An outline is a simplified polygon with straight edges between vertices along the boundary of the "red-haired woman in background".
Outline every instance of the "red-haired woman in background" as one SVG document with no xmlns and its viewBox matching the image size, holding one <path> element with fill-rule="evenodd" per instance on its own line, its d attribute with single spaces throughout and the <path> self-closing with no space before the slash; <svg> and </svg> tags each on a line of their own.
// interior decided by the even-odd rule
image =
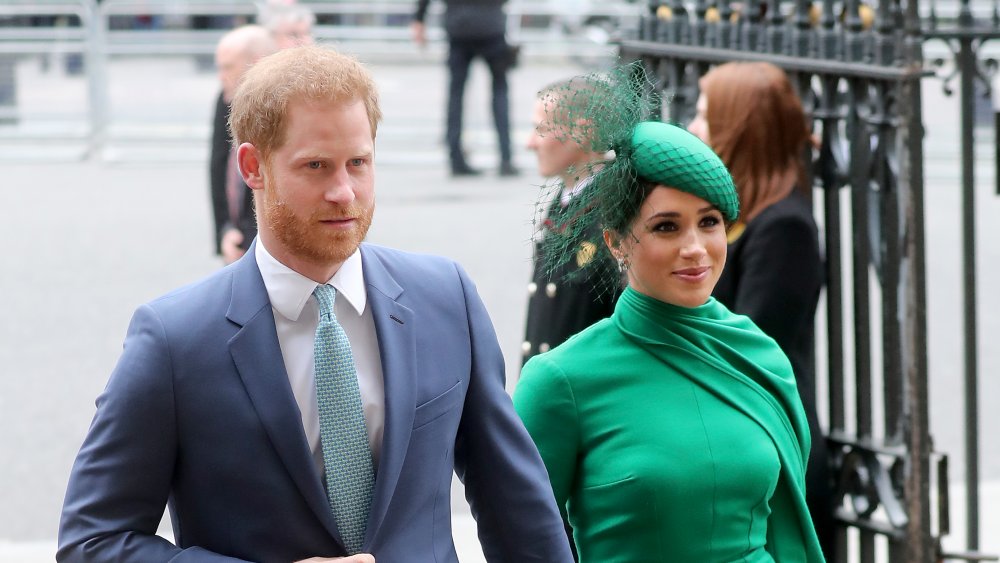
<svg viewBox="0 0 1000 563">
<path fill-rule="evenodd" d="M 714 68 L 699 81 L 701 93 L 697 103 L 697 115 L 688 128 L 716 151 L 732 174 L 740 201 L 741 218 L 729 231 L 728 263 L 712 295 L 735 313 L 747 315 L 767 334 L 774 338 L 791 361 L 813 438 L 806 481 L 807 500 L 826 559 L 833 560 L 834 531 L 832 489 L 827 450 L 816 414 L 814 339 L 814 318 L 823 278 L 822 261 L 803 155 L 813 142 L 802 104 L 785 72 L 770 63 L 732 62 Z"/>
</svg>

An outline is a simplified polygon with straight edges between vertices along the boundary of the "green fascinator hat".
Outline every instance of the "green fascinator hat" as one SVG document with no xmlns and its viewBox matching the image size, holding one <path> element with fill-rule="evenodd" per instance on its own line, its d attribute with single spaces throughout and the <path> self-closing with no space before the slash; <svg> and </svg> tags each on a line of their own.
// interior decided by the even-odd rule
<svg viewBox="0 0 1000 563">
<path fill-rule="evenodd" d="M 739 213 L 738 199 L 732 177 L 721 160 L 710 147 L 684 128 L 650 119 L 660 100 L 640 63 L 617 66 L 610 71 L 575 77 L 559 89 L 543 91 L 546 101 L 546 118 L 559 132 L 560 139 L 609 151 L 611 158 L 590 164 L 579 175 L 585 179 L 566 208 L 547 206 L 550 214 L 545 223 L 546 229 L 540 237 L 544 262 L 550 275 L 567 270 L 562 266 L 575 257 L 579 265 L 582 250 L 595 256 L 570 275 L 592 278 L 590 282 L 604 290 L 617 291 L 623 283 L 603 242 L 603 230 L 625 231 L 636 216 L 643 201 L 653 186 L 662 185 L 690 193 L 716 206 L 728 222 L 736 221 Z M 554 191 L 551 185 L 542 191 L 544 201 Z"/>
<path fill-rule="evenodd" d="M 737 219 L 739 211 L 738 199 L 734 183 L 728 170 L 714 151 L 698 138 L 683 128 L 662 122 L 642 122 L 635 127 L 625 151 L 631 151 L 629 158 L 637 176 L 652 183 L 674 188 L 689 193 L 707 201 L 719 209 L 727 221 L 733 222 Z"/>
</svg>

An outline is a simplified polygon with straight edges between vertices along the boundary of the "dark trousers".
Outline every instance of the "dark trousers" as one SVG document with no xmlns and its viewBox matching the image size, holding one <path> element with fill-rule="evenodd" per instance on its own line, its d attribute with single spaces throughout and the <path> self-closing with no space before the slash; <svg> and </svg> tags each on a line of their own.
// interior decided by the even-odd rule
<svg viewBox="0 0 1000 563">
<path fill-rule="evenodd" d="M 509 162 L 511 158 L 508 87 L 506 74 L 509 66 L 509 48 L 503 36 L 497 36 L 492 38 L 480 39 L 450 39 L 448 59 L 449 79 L 449 87 L 446 137 L 452 166 L 465 164 L 461 141 L 464 95 L 470 64 L 475 57 L 482 57 L 487 64 L 492 76 L 492 112 L 497 133 L 501 162 Z"/>
</svg>

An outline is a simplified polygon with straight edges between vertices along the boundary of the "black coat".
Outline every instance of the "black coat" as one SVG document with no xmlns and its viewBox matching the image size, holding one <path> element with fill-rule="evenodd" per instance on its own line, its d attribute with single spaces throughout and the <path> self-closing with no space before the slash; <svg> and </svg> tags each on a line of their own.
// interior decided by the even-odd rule
<svg viewBox="0 0 1000 563">
<path fill-rule="evenodd" d="M 713 293 L 716 298 L 734 312 L 748 316 L 768 335 L 775 339 L 792 363 L 801 396 L 815 405 L 814 366 L 814 317 L 824 275 L 816 225 L 809 202 L 796 191 L 786 198 L 768 207 L 749 223 L 739 238 L 729 244 L 726 265 Z"/>
<path fill-rule="evenodd" d="M 229 154 L 232 144 L 232 139 L 228 127 L 229 106 L 220 92 L 215 108 L 209 170 L 210 190 L 213 212 L 216 254 L 221 253 L 221 241 L 223 233 L 231 228 L 238 228 L 244 235 L 243 248 L 247 249 L 257 233 L 256 219 L 254 212 L 252 191 L 242 182 L 244 196 L 238 221 L 234 224 L 230 219 L 226 191 L 226 178 Z"/>
<path fill-rule="evenodd" d="M 596 322 L 611 315 L 620 291 L 607 281 L 617 277 L 614 263 L 605 249 L 596 247 L 583 249 L 551 271 L 547 273 L 539 242 L 535 243 L 533 278 L 527 289 L 529 294 L 525 340 L 522 345 L 523 363 L 535 355 L 549 350 Z M 549 210 L 549 218 L 542 236 L 553 236 L 546 230 L 559 221 L 555 217 L 560 210 L 557 199 Z M 594 237 L 587 238 L 591 240 L 598 240 Z"/>
<path fill-rule="evenodd" d="M 443 0 L 445 7 L 443 18 L 443 26 L 449 39 L 456 39 L 467 40 L 500 37 L 505 36 L 506 22 L 506 16 L 503 9 L 506 0 Z M 414 19 L 423 23 L 429 6 L 430 0 L 418 0 Z"/>
</svg>

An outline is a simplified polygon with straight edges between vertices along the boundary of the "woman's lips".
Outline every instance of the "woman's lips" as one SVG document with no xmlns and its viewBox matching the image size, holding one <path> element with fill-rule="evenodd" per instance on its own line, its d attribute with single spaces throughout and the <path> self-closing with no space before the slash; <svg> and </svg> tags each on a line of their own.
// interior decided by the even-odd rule
<svg viewBox="0 0 1000 563">
<path fill-rule="evenodd" d="M 707 265 L 701 267 L 687 268 L 675 271 L 673 274 L 683 281 L 694 283 L 702 281 L 708 276 L 710 269 Z"/>
</svg>

